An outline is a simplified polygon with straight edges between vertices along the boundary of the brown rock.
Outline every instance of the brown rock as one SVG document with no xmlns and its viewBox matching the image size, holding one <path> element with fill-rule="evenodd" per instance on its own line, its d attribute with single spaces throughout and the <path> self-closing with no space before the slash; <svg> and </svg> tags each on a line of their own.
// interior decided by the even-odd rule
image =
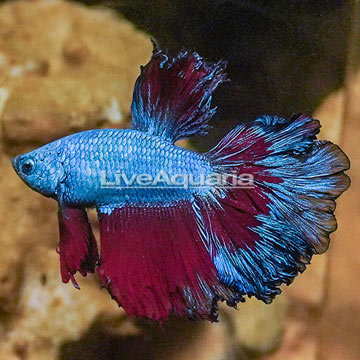
<svg viewBox="0 0 360 360">
<path fill-rule="evenodd" d="M 323 305 L 323 318 L 321 324 L 321 343 L 319 359 L 335 359 L 354 360 L 360 358 L 360 343 L 359 339 L 360 329 L 360 293 L 359 278 L 360 268 L 358 235 L 360 230 L 360 144 L 359 140 L 360 126 L 359 120 L 360 116 L 360 71 L 358 70 L 347 81 L 346 97 L 342 142 L 342 147 L 349 157 L 351 162 L 351 168 L 348 173 L 352 182 L 350 189 L 340 198 L 336 212 L 339 222 L 339 230 L 334 234 L 332 245 L 329 252 L 330 260 L 329 267 L 327 296 L 326 301 Z M 336 105 L 334 105 L 332 116 L 336 117 Z"/>
<path fill-rule="evenodd" d="M 183 346 L 176 348 L 178 350 L 169 355 L 159 357 L 159 360 L 166 358 L 168 360 L 186 360 L 190 359 L 203 360 L 230 360 L 234 359 L 235 350 L 234 345 L 229 334 L 229 328 L 227 325 L 226 319 L 221 319 L 221 321 L 217 323 L 205 323 L 199 326 L 199 334 L 193 341 L 189 341 L 188 346 Z"/>
<path fill-rule="evenodd" d="M 12 314 L 16 307 L 19 295 L 19 288 L 21 283 L 22 277 L 22 258 L 20 255 L 21 252 L 16 247 L 9 244 L 4 244 L 1 238 L 0 241 L 0 246 L 1 250 L 0 261 L 0 311 L 3 315 L 2 318 L 5 319 Z"/>
<path fill-rule="evenodd" d="M 50 247 L 55 248 L 57 241 L 56 204 L 54 201 L 45 198 L 26 187 L 16 174 L 12 168 L 10 158 L 0 154 L 0 228 L 0 313 L 10 313 L 16 304 L 18 293 L 18 289 L 22 274 L 22 265 L 23 255 L 32 248 L 42 244 Z"/>
<path fill-rule="evenodd" d="M 76 132 L 88 128 L 95 128 L 102 124 L 105 119 L 105 103 L 99 104 L 99 99 L 94 99 L 90 88 L 82 81 L 70 77 L 66 78 L 62 77 L 58 78 L 51 77 L 42 79 L 30 79 L 26 82 L 14 86 L 12 90 L 17 96 L 10 96 L 6 104 L 3 116 L 3 130 L 6 142 L 27 143 L 45 143 L 60 137 L 64 136 L 70 132 Z"/>
<path fill-rule="evenodd" d="M 301 303 L 304 305 L 312 307 L 313 309 L 320 308 L 324 299 L 324 294 L 326 286 L 325 282 L 327 269 L 328 269 L 328 254 L 321 254 L 313 257 L 305 272 L 298 275 L 293 284 L 284 290 L 293 303 Z"/>
<path fill-rule="evenodd" d="M 56 214 L 57 206 L 55 201 L 46 198 L 27 187 L 16 174 L 12 167 L 10 158 L 4 155 L 0 155 L 0 212 L 2 215 L 0 218 L 0 240 L 3 246 L 6 245 L 27 250 L 35 244 L 44 244 L 51 246 L 57 243 L 57 225 Z"/>
<path fill-rule="evenodd" d="M 61 1 L 16 1 L 0 5 L 0 115 L 2 135 L 7 145 L 43 143 L 76 131 L 100 126 L 106 122 L 107 126 L 122 126 L 129 115 L 133 85 L 139 73 L 139 66 L 147 62 L 151 54 L 151 44 L 147 37 L 135 29 L 127 21 L 118 19 L 115 13 L 108 10 L 90 9 L 83 6 Z M 22 147 L 17 146 L 15 153 Z"/>
<path fill-rule="evenodd" d="M 65 341 L 79 339 L 96 318 L 111 314 L 117 317 L 125 315 L 110 298 L 105 291 L 100 291 L 97 285 L 88 280 L 79 279 L 81 291 L 76 290 L 71 284 L 61 284 L 58 267 L 58 256 L 54 250 L 39 245 L 26 255 L 24 263 L 24 275 L 21 288 L 21 294 L 16 313 L 10 325 L 2 337 L 0 343 L 0 351 L 11 356 L 1 359 L 11 359 L 13 354 L 21 358 L 20 354 L 26 354 L 26 359 L 55 359 L 58 346 Z"/>
<path fill-rule="evenodd" d="M 228 308 L 224 308 L 232 324 L 233 332 L 233 340 L 237 348 L 243 348 L 248 351 L 257 355 L 267 353 L 279 347 L 281 342 L 284 329 L 287 309 L 287 300 L 286 296 L 282 295 L 275 299 L 271 305 L 267 305 L 260 301 L 254 298 L 247 299 L 245 303 L 239 303 L 237 311 Z"/>
<path fill-rule="evenodd" d="M 314 117 L 320 120 L 322 126 L 320 134 L 320 138 L 332 141 L 332 142 L 339 143 L 341 139 L 343 125 L 344 125 L 343 117 L 344 115 L 344 90 L 340 90 L 329 95 L 322 103 L 314 114 Z"/>
<path fill-rule="evenodd" d="M 275 353 L 265 357 L 261 360 L 281 360 L 285 359 L 290 360 L 317 360 L 317 348 L 318 340 L 314 333 L 313 329 L 309 328 L 308 324 L 300 319 L 289 319 L 286 324 L 286 327 L 280 349 Z"/>
</svg>

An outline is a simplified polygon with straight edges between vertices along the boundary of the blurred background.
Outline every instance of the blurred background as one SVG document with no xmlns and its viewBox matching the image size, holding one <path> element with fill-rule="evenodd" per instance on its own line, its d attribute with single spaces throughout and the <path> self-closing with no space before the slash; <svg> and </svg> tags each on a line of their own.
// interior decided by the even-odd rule
<svg viewBox="0 0 360 360">
<path fill-rule="evenodd" d="M 360 360 L 360 244 L 360 128 L 359 5 L 358 1 L 324 0 L 199 0 L 195 2 L 176 0 L 124 0 L 102 1 L 17 0 L 0 2 L 0 359 L 9 360 L 188 360 L 240 360 L 244 359 L 289 360 Z M 210 60 L 226 59 L 230 81 L 219 88 L 213 98 L 218 110 L 210 135 L 183 145 L 206 151 L 224 134 L 240 122 L 247 122 L 262 114 L 289 115 L 300 112 L 311 113 L 322 122 L 321 137 L 340 144 L 350 158 L 352 186 L 338 201 L 337 215 L 339 226 L 327 254 L 315 257 L 307 270 L 269 306 L 252 299 L 234 309 L 221 307 L 219 323 L 192 322 L 174 319 L 160 325 L 128 318 L 99 286 L 96 277 L 78 278 L 81 291 L 60 282 L 58 255 L 54 252 L 58 240 L 57 229 L 56 204 L 24 186 L 13 171 L 10 162 L 12 156 L 73 132 L 96 127 L 128 127 L 133 84 L 139 72 L 139 66 L 148 63 L 152 50 L 150 36 L 172 55 L 182 49 L 195 50 Z"/>
</svg>

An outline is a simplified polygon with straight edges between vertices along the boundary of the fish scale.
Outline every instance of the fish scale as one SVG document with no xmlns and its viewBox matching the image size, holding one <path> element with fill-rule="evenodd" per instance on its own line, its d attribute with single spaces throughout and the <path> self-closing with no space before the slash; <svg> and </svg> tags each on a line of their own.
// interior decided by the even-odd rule
<svg viewBox="0 0 360 360">
<path fill-rule="evenodd" d="M 146 189 L 135 189 L 124 186 L 116 188 L 106 188 L 101 184 L 102 172 L 106 171 L 106 182 L 115 182 L 116 174 L 120 172 L 130 179 L 132 175 L 148 174 L 154 178 L 162 171 L 166 170 L 166 174 L 170 177 L 177 174 L 190 174 L 197 180 L 201 174 L 210 175 L 214 171 L 209 161 L 201 154 L 178 147 L 159 137 L 151 136 L 145 133 L 134 130 L 114 130 L 105 129 L 101 130 L 92 130 L 72 135 L 61 140 L 65 152 L 69 150 L 70 157 L 66 157 L 64 163 L 65 173 L 68 173 L 64 186 L 64 200 L 72 205 L 85 204 L 100 208 L 110 204 L 116 204 L 120 206 L 126 203 L 141 204 L 139 203 L 177 201 L 191 198 L 194 193 L 200 194 L 210 190 L 206 188 L 194 188 L 190 191 L 179 187 L 175 192 L 164 188 L 164 182 L 153 186 L 150 191 Z M 97 139 L 96 143 L 88 141 L 93 138 Z M 88 151 L 84 145 L 88 144 Z M 73 167 L 76 171 L 70 171 Z"/>
</svg>

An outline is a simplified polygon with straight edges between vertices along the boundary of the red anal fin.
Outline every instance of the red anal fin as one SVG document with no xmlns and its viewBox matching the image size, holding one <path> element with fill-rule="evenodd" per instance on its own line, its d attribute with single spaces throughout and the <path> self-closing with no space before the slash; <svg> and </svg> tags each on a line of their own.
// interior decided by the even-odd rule
<svg viewBox="0 0 360 360">
<path fill-rule="evenodd" d="M 109 291 L 118 304 L 124 308 L 128 315 L 149 318 L 155 320 L 166 320 L 171 313 L 180 316 L 186 315 L 196 319 L 216 319 L 216 293 L 221 293 L 216 269 L 204 244 L 199 234 L 197 221 L 190 202 L 185 202 L 165 207 L 126 207 L 115 209 L 109 215 L 99 212 L 101 237 L 101 258 L 100 265 L 97 269 L 102 283 Z"/>
<path fill-rule="evenodd" d="M 58 214 L 60 239 L 58 247 L 58 252 L 60 256 L 60 265 L 62 281 L 66 283 L 71 280 L 75 288 L 80 288 L 79 287 L 73 275 L 78 271 L 84 276 L 86 276 L 88 272 L 93 273 L 99 258 L 97 246 L 85 209 L 75 208 L 66 208 L 59 210 Z"/>
</svg>

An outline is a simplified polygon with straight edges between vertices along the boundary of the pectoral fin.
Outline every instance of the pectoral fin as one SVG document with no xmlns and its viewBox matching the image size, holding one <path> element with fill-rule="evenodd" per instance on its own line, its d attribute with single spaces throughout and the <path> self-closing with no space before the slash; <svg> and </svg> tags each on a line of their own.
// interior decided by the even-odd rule
<svg viewBox="0 0 360 360">
<path fill-rule="evenodd" d="M 60 265 L 62 281 L 66 283 L 71 280 L 75 288 L 79 288 L 74 276 L 78 270 L 83 276 L 86 276 L 88 272 L 93 273 L 99 258 L 96 241 L 93 234 L 87 215 L 86 210 L 81 208 L 70 208 L 60 208 L 58 213 L 60 240 L 57 250 L 60 257 Z"/>
</svg>

